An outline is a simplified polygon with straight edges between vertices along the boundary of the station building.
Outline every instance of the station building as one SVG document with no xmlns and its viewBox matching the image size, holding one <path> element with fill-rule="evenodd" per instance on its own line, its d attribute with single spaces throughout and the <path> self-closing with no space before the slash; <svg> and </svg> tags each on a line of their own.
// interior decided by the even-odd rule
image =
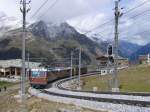
<svg viewBox="0 0 150 112">
<path fill-rule="evenodd" d="M 150 53 L 146 55 L 139 55 L 138 59 L 140 64 L 149 64 L 150 66 Z"/>
<path fill-rule="evenodd" d="M 0 60 L 0 77 L 15 78 L 19 78 L 21 75 L 22 61 L 21 59 L 15 59 L 11 60 Z M 41 63 L 35 62 L 25 62 L 26 68 L 26 72 L 28 68 L 31 69 L 40 68 Z"/>
<path fill-rule="evenodd" d="M 103 55 L 96 58 L 96 59 L 98 63 L 98 71 L 101 71 L 101 75 L 105 75 L 109 73 L 112 73 L 114 70 L 113 65 L 114 67 L 114 60 L 113 55 L 110 59 L 108 56 Z M 125 68 L 129 66 L 129 62 L 128 58 L 124 58 L 120 57 L 118 59 L 118 69 L 120 69 Z"/>
</svg>

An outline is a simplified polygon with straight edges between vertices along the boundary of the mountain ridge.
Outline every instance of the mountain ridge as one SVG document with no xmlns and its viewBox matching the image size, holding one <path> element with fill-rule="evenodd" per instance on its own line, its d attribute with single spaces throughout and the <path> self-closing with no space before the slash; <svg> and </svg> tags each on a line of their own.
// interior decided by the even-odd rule
<svg viewBox="0 0 150 112">
<path fill-rule="evenodd" d="M 146 55 L 150 53 L 150 43 L 148 43 L 148 44 L 142 47 L 131 55 L 131 59 L 133 60 L 137 60 L 139 55 Z"/>
<path fill-rule="evenodd" d="M 50 23 L 46 23 L 43 21 L 38 21 L 38 22 L 31 24 L 27 29 L 27 39 L 26 37 L 27 43 L 27 49 L 33 57 L 42 57 L 51 58 L 56 56 L 59 57 L 64 57 L 65 53 L 67 54 L 72 50 L 76 48 L 81 46 L 83 50 L 84 57 L 86 57 L 88 63 L 89 63 L 94 60 L 94 62 L 96 62 L 96 58 L 97 56 L 106 54 L 107 50 L 107 46 L 113 42 L 109 41 L 103 41 L 97 37 L 95 35 L 95 40 L 92 39 L 83 34 L 81 34 L 74 28 L 67 23 L 55 24 Z M 7 57 L 11 58 L 15 58 L 19 57 L 21 58 L 21 28 L 20 28 L 8 31 L 5 35 L 1 37 L 0 41 L 0 45 L 2 48 L 0 49 L 0 53 L 2 53 L 0 57 L 2 59 L 7 59 Z M 127 58 L 128 58 L 141 47 L 136 44 L 120 40 L 119 45 L 119 52 L 120 56 Z M 61 54 L 57 51 L 56 53 L 48 52 L 50 48 L 58 48 L 56 47 L 61 47 L 67 49 L 67 51 L 63 53 L 60 50 Z M 15 51 L 14 55 L 11 57 L 7 51 L 14 53 L 10 51 Z M 15 57 L 15 53 L 17 54 L 17 57 Z M 51 56 L 47 54 L 51 53 Z"/>
<path fill-rule="evenodd" d="M 28 32 L 27 33 L 26 44 L 26 48 L 27 52 L 30 52 L 31 56 L 34 57 L 42 57 L 50 59 L 55 59 L 53 58 L 57 56 L 62 58 L 66 57 L 66 53 L 69 57 L 70 54 L 70 51 L 80 46 L 82 47 L 82 58 L 84 63 L 91 63 L 94 59 L 96 62 L 96 56 L 97 56 L 104 53 L 104 48 L 94 42 L 88 38 L 86 36 L 79 33 L 72 27 L 65 23 L 60 24 L 60 26 L 50 26 L 45 23 L 41 21 L 40 21 L 36 23 L 36 25 L 33 24 L 31 25 L 27 28 Z M 10 31 L 6 34 L 3 37 L 0 41 L 0 44 L 2 48 L 0 50 L 1 55 L 0 57 L 1 59 L 16 58 L 21 58 L 21 38 L 22 34 L 21 29 L 15 29 L 17 30 L 12 30 Z M 52 48 L 60 48 L 58 47 L 65 48 L 67 49 L 65 50 L 59 51 L 55 51 L 55 53 L 51 53 L 50 50 Z M 52 38 L 51 32 L 49 30 L 52 28 L 57 30 L 56 31 L 52 33 L 55 33 Z M 1 44 L 5 42 L 7 44 Z M 12 56 L 10 56 L 9 52 L 10 52 Z M 75 53 L 76 57 L 78 54 Z"/>
</svg>

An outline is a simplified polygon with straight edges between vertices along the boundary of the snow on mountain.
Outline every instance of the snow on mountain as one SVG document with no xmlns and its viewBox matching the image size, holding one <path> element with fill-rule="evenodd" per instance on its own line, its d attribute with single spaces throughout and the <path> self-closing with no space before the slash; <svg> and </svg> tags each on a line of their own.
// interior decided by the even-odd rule
<svg viewBox="0 0 150 112">
<path fill-rule="evenodd" d="M 91 32 L 88 32 L 94 29 L 104 22 L 106 18 L 105 14 L 101 13 L 97 13 L 95 14 L 90 14 L 81 16 L 71 19 L 67 21 L 68 24 L 73 27 L 79 32 L 82 34 L 84 34 L 92 40 L 95 41 L 100 41 L 100 43 L 102 39 L 105 39 L 103 38 L 99 38 L 102 36 L 98 35 L 97 31 L 98 32 L 99 31 L 95 30 Z"/>
<path fill-rule="evenodd" d="M 107 22 L 113 17 L 111 17 L 106 15 L 102 13 L 98 13 L 94 14 L 89 14 L 85 15 L 70 19 L 67 21 L 69 25 L 73 26 L 77 31 L 83 34 L 87 34 L 85 35 L 90 38 L 90 39 L 95 41 L 95 39 L 101 41 L 106 41 L 110 40 L 112 41 L 114 37 L 114 21 Z M 149 28 L 148 25 L 143 24 L 139 26 L 138 24 L 134 24 L 134 20 L 129 20 L 126 18 L 122 19 L 121 18 L 119 25 L 119 39 L 122 40 L 135 44 L 142 45 L 142 46 L 148 44 L 150 41 L 150 36 L 147 34 L 149 33 L 140 33 L 139 35 L 139 32 L 145 31 Z M 140 23 L 140 20 L 139 22 L 136 23 Z M 132 27 L 132 28 L 129 27 L 133 26 Z M 147 21 L 146 23 L 148 24 Z M 106 23 L 108 24 L 105 24 Z"/>
<path fill-rule="evenodd" d="M 68 24 L 66 23 L 57 24 L 49 23 L 45 23 L 44 21 L 40 21 L 38 22 L 37 22 L 29 26 L 30 30 L 31 28 L 32 33 L 36 35 L 37 36 L 43 37 L 49 39 L 53 39 L 57 37 L 63 37 L 61 36 L 66 37 L 69 35 L 72 35 L 77 34 L 77 31 L 72 27 Z"/>
</svg>

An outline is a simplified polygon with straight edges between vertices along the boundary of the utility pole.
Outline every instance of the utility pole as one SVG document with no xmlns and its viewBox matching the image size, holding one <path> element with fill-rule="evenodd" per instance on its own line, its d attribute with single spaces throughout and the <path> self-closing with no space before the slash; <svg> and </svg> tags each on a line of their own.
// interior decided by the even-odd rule
<svg viewBox="0 0 150 112">
<path fill-rule="evenodd" d="M 118 31 L 119 17 L 121 17 L 122 14 L 120 13 L 119 8 L 119 4 L 120 0 L 116 0 L 118 1 L 115 1 L 115 30 L 114 45 L 114 70 L 113 79 L 113 83 L 112 92 L 119 92 L 118 79 L 118 33 L 119 35 Z"/>
<path fill-rule="evenodd" d="M 29 78 L 29 69 L 30 69 L 29 65 L 30 59 L 30 55 L 28 51 L 28 67 L 27 76 L 26 76 L 28 81 Z"/>
<path fill-rule="evenodd" d="M 79 49 L 79 64 L 78 77 L 78 89 L 81 90 L 81 83 L 80 85 L 81 81 L 80 83 L 81 70 L 81 46 Z"/>
<path fill-rule="evenodd" d="M 73 69 L 72 71 L 73 67 L 73 52 L 71 50 L 71 63 L 70 61 L 71 67 L 71 71 L 70 76 L 72 80 L 72 75 Z"/>
<path fill-rule="evenodd" d="M 22 12 L 23 16 L 23 26 L 21 27 L 23 27 L 22 42 L 22 66 L 21 81 L 21 85 L 20 83 L 21 89 L 21 100 L 22 104 L 25 104 L 25 99 L 26 101 L 25 94 L 25 45 L 26 31 L 26 14 L 29 12 L 30 8 L 27 8 L 26 5 L 28 5 L 28 7 L 31 1 L 28 1 L 28 2 L 25 0 L 21 0 L 20 3 L 21 4 L 20 11 Z"/>
<path fill-rule="evenodd" d="M 150 64 L 150 54 L 148 54 L 147 58 L 148 56 L 148 62 L 147 60 L 149 66 Z"/>
<path fill-rule="evenodd" d="M 111 67 L 110 69 L 110 65 L 112 65 L 111 57 L 114 57 L 112 56 L 113 54 L 113 47 L 110 43 L 110 45 L 108 45 L 107 52 L 107 58 L 108 56 L 107 63 L 107 68 L 110 73 Z"/>
</svg>

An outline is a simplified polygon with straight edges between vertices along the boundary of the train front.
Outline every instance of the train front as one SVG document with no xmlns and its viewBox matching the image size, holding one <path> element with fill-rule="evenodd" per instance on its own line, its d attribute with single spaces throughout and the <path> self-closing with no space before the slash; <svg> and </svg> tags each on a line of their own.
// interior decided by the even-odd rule
<svg viewBox="0 0 150 112">
<path fill-rule="evenodd" d="M 30 75 L 29 78 L 31 86 L 35 88 L 45 87 L 46 86 L 48 82 L 47 75 L 47 69 L 31 69 Z"/>
</svg>

